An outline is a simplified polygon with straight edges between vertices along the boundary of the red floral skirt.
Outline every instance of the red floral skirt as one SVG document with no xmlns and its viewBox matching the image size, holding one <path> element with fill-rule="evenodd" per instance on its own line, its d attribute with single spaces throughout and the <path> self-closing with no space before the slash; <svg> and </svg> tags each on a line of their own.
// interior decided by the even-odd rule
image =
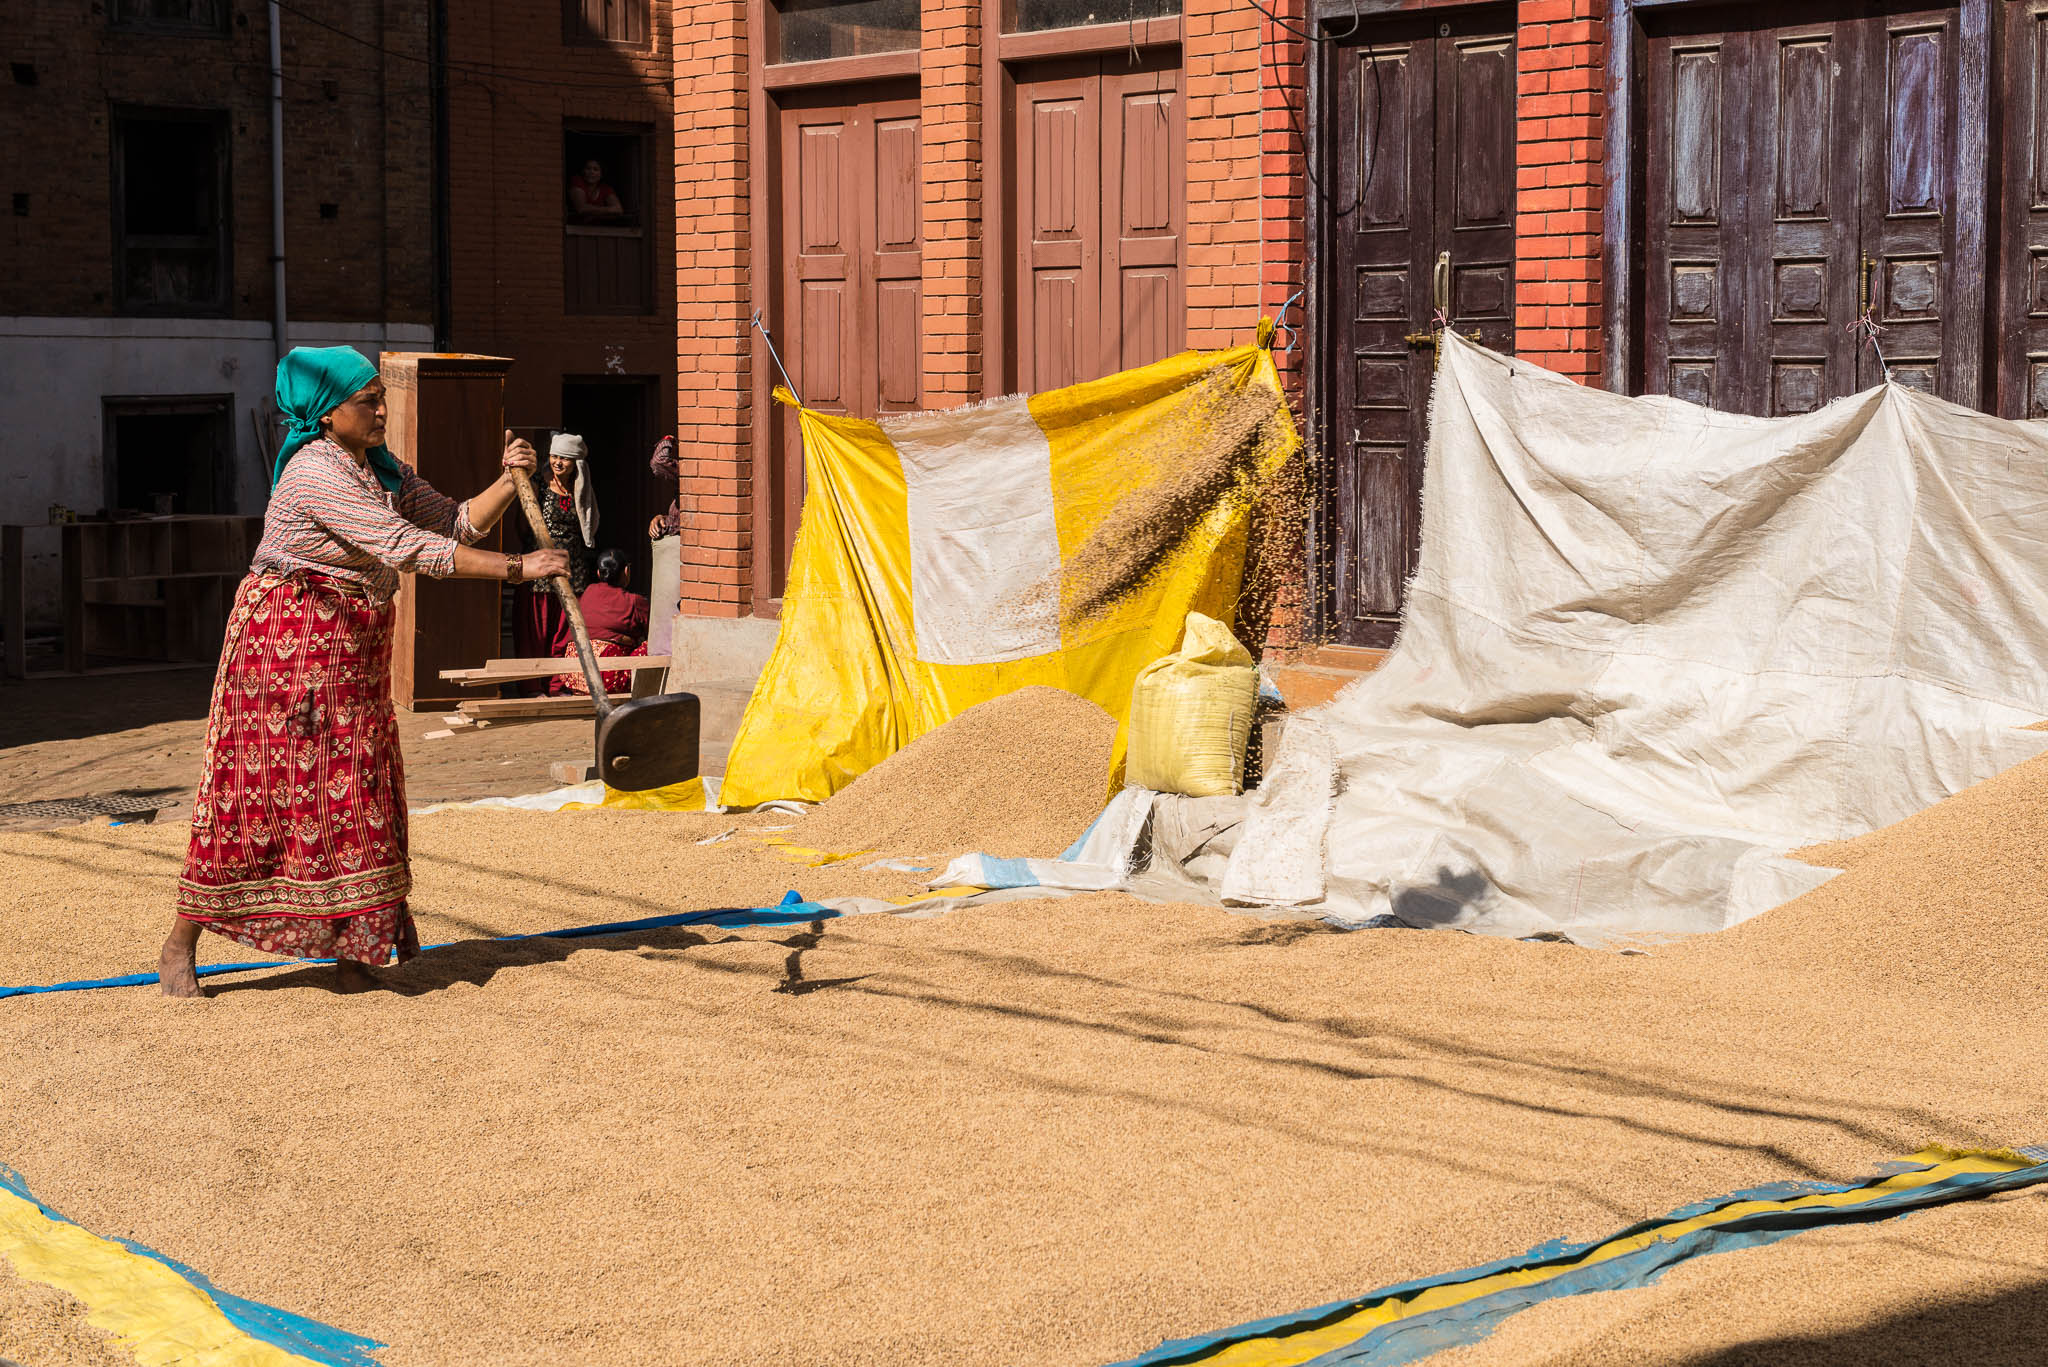
<svg viewBox="0 0 2048 1367">
<path fill-rule="evenodd" d="M 586 695 L 590 692 L 588 681 L 581 671 L 580 657 L 574 645 L 573 640 L 563 656 L 576 664 L 576 672 L 551 679 L 548 692 L 559 695 Z M 604 637 L 592 637 L 593 653 L 599 657 L 614 656 L 645 657 L 648 652 L 644 640 L 630 649 Z M 629 671 L 602 672 L 601 677 L 607 694 L 629 693 L 633 685 L 633 674 Z"/>
<path fill-rule="evenodd" d="M 179 884 L 178 915 L 256 949 L 302 957 L 384 963 L 413 929 L 406 903 L 410 880 L 402 763 L 390 690 L 392 605 L 372 605 L 358 589 L 316 574 L 251 573 L 238 590 L 216 679 L 185 867 Z"/>
</svg>

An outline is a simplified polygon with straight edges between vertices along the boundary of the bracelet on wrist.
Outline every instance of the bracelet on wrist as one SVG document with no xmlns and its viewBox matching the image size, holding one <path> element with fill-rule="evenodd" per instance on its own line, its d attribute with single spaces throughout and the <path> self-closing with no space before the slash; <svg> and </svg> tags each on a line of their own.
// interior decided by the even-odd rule
<svg viewBox="0 0 2048 1367">
<path fill-rule="evenodd" d="M 506 557 L 506 578 L 508 583 L 517 584 L 523 582 L 523 559 L 518 555 L 509 553 Z"/>
</svg>

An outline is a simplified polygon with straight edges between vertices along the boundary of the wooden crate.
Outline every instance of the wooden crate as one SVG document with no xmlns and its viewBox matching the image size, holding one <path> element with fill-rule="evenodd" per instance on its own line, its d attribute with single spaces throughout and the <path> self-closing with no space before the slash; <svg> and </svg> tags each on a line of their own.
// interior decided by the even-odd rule
<svg viewBox="0 0 2048 1367">
<path fill-rule="evenodd" d="M 205 663 L 217 661 L 233 596 L 262 534 L 262 518 L 193 515 L 72 523 L 62 529 L 66 670 L 83 673 L 94 664 Z"/>
<path fill-rule="evenodd" d="M 504 430 L 504 382 L 510 359 L 466 354 L 384 353 L 380 364 L 388 395 L 387 446 L 439 490 L 458 501 L 479 492 L 499 476 Z M 500 653 L 500 584 L 494 581 L 445 579 L 406 575 L 396 603 L 392 677 L 394 701 L 408 710 L 451 702 L 466 696 L 460 687 L 440 680 L 439 671 L 475 665 Z M 503 522 L 477 546 L 485 550 L 501 550 L 505 533 Z"/>
</svg>

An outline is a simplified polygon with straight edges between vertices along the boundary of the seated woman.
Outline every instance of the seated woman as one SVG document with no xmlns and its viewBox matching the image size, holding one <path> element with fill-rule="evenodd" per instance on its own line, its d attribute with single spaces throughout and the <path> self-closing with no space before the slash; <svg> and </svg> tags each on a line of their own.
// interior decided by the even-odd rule
<svg viewBox="0 0 2048 1367">
<path fill-rule="evenodd" d="M 648 596 L 629 591 L 630 565 L 620 550 L 606 549 L 596 558 L 595 579 L 578 597 L 595 653 L 600 656 L 646 656 L 646 640 L 650 617 Z M 580 673 L 556 678 L 552 692 L 589 693 L 588 683 Z M 620 670 L 602 675 L 607 693 L 629 692 L 632 685 L 632 673 Z M 565 654 L 572 659 L 577 655 L 572 639 Z"/>
</svg>

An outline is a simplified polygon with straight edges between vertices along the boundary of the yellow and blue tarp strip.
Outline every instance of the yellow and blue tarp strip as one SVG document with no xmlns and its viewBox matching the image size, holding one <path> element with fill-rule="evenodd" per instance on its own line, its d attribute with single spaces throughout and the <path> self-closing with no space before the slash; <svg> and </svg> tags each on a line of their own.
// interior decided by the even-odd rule
<svg viewBox="0 0 2048 1367">
<path fill-rule="evenodd" d="M 375 1353 L 384 1343 L 219 1290 L 202 1274 L 133 1240 L 92 1234 L 36 1199 L 19 1173 L 0 1164 L 0 1256 L 25 1279 L 58 1288 L 87 1307 L 87 1322 L 116 1336 L 144 1367 L 379 1367 Z"/>
<path fill-rule="evenodd" d="M 1690 1258 L 1767 1244 L 1819 1226 L 1889 1220 L 1917 1209 L 2048 1182 L 2048 1148 L 1962 1152 L 1938 1147 L 1921 1151 L 1886 1175 L 1855 1184 L 1780 1182 L 1688 1206 L 1587 1244 L 1548 1243 L 1515 1257 L 1447 1274 L 1391 1285 L 1359 1297 L 1246 1323 L 1221 1332 L 1168 1342 L 1117 1367 L 1399 1367 L 1441 1351 L 1482 1340 L 1506 1317 L 1544 1301 L 1587 1292 L 1627 1289 L 1651 1284 L 1671 1267 Z"/>
<path fill-rule="evenodd" d="M 579 926 L 541 932 L 490 937 L 495 941 L 506 942 L 539 939 L 570 939 L 603 936 L 682 926 L 707 925 L 730 928 L 781 925 L 837 917 L 843 913 L 805 899 L 793 889 L 772 907 L 715 909 L 669 914 L 631 920 Z M 157 984 L 160 976 L 155 973 L 140 973 L 39 985 L 0 987 L 0 998 L 26 995 Z M 196 973 L 204 977 L 276 968 L 316 966 L 333 963 L 331 959 L 290 960 L 223 963 L 198 966 Z M 439 950 L 459 941 L 425 947 Z"/>
</svg>

